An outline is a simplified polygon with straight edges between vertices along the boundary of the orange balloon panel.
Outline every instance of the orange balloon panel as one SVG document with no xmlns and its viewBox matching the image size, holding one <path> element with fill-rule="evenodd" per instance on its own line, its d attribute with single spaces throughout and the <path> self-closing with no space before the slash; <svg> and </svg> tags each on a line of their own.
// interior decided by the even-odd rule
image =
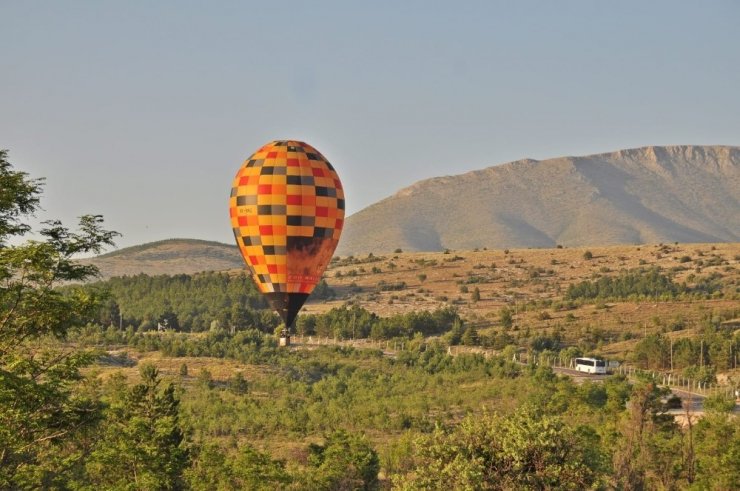
<svg viewBox="0 0 740 491">
<path fill-rule="evenodd" d="M 297 141 L 274 141 L 264 146 L 247 159 L 237 173 L 233 183 L 230 200 L 230 217 L 236 241 L 258 287 L 262 293 L 298 293 L 308 295 L 320 279 L 336 248 L 343 225 L 345 204 L 342 186 L 336 171 L 321 153 L 308 144 Z"/>
</svg>

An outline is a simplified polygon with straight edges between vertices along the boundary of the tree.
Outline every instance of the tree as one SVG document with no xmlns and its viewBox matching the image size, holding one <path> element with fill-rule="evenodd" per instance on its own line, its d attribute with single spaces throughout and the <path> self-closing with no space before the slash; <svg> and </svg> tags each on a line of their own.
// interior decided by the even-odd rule
<svg viewBox="0 0 740 491">
<path fill-rule="evenodd" d="M 334 290 L 330 288 L 325 279 L 322 278 L 316 285 L 310 296 L 311 300 L 317 300 L 330 299 L 335 298 L 336 294 Z"/>
<path fill-rule="evenodd" d="M 468 326 L 465 330 L 460 340 L 460 343 L 467 346 L 473 346 L 478 345 L 479 341 L 479 336 L 477 330 L 472 326 Z"/>
<path fill-rule="evenodd" d="M 683 448 L 682 435 L 672 416 L 666 413 L 666 406 L 660 399 L 668 393 L 668 389 L 660 389 L 653 382 L 649 381 L 635 388 L 629 403 L 629 410 L 621 431 L 622 438 L 614 455 L 614 475 L 618 489 L 675 489 L 683 471 L 682 452 Z"/>
<path fill-rule="evenodd" d="M 667 338 L 661 334 L 652 334 L 639 341 L 634 350 L 633 359 L 642 367 L 648 369 L 654 368 L 659 369 L 670 368 L 670 344 Z"/>
<path fill-rule="evenodd" d="M 64 338 L 70 329 L 97 317 L 104 294 L 73 287 L 62 292 L 54 287 L 66 282 L 79 282 L 98 274 L 95 266 L 78 264 L 72 258 L 79 254 L 100 252 L 105 245 L 112 245 L 116 233 L 102 229 L 102 216 L 87 215 L 80 218 L 78 233 L 69 230 L 56 220 L 44 222 L 39 234 L 42 239 L 9 246 L 11 239 L 19 239 L 32 228 L 26 221 L 38 207 L 43 180 L 32 179 L 24 172 L 15 171 L 7 160 L 7 151 L 0 151 L 0 488 L 39 487 L 62 487 L 81 467 L 81 461 L 92 440 L 90 434 L 100 417 L 100 407 L 94 387 L 85 381 L 79 370 L 94 360 L 93 354 L 59 346 L 58 340 Z"/>
<path fill-rule="evenodd" d="M 99 321 L 101 325 L 106 326 L 119 326 L 120 321 L 121 317 L 120 307 L 114 299 L 109 298 L 100 309 L 100 314 Z"/>
<path fill-rule="evenodd" d="M 715 398 L 708 409 L 705 402 L 705 415 L 696 425 L 696 479 L 694 483 L 697 489 L 740 489 L 740 418 L 734 417 L 727 410 L 730 406 L 729 401 L 724 401 L 720 398 Z"/>
<path fill-rule="evenodd" d="M 272 459 L 269 454 L 259 451 L 248 444 L 243 446 L 235 456 L 229 455 L 214 444 L 208 444 L 196 449 L 192 465 L 185 473 L 189 489 L 206 491 L 217 490 L 245 489 L 257 491 L 280 489 L 285 489 L 291 482 L 291 477 L 285 468 L 285 462 Z"/>
<path fill-rule="evenodd" d="M 316 316 L 309 314 L 299 315 L 296 321 L 296 332 L 300 335 L 304 336 L 311 335 L 315 334 L 316 324 Z"/>
<path fill-rule="evenodd" d="M 196 382 L 198 386 L 206 389 L 210 389 L 214 387 L 214 384 L 211 372 L 205 368 L 201 368 L 198 374 Z"/>
<path fill-rule="evenodd" d="M 508 329 L 512 327 L 513 323 L 513 318 L 512 311 L 508 308 L 505 307 L 500 310 L 499 314 L 500 320 L 504 328 Z"/>
<path fill-rule="evenodd" d="M 272 459 L 269 454 L 261 452 L 248 445 L 242 448 L 237 458 L 232 467 L 232 472 L 237 485 L 232 489 L 241 489 L 270 490 L 279 489 L 290 482 L 290 476 L 285 469 L 285 462 Z"/>
<path fill-rule="evenodd" d="M 471 298 L 473 302 L 477 302 L 481 300 L 481 296 L 480 291 L 478 287 L 476 287 L 473 292 L 471 296 Z"/>
<path fill-rule="evenodd" d="M 330 434 L 323 445 L 313 444 L 309 445 L 309 463 L 315 470 L 311 473 L 314 486 L 319 489 L 358 489 L 365 490 L 376 489 L 378 485 L 378 474 L 380 467 L 379 458 L 376 451 L 371 447 L 364 436 L 349 433 L 343 430 L 339 430 Z"/>
<path fill-rule="evenodd" d="M 5 246 L 8 238 L 21 236 L 30 230 L 30 226 L 23 221 L 26 216 L 32 215 L 39 205 L 39 200 L 43 179 L 30 179 L 26 173 L 13 170 L 12 166 L 7 160 L 7 150 L 0 150 L 0 246 Z"/>
<path fill-rule="evenodd" d="M 592 469 L 597 466 L 591 450 L 598 448 L 597 436 L 579 433 L 568 427 L 558 417 L 544 416 L 532 407 L 525 406 L 508 416 L 488 415 L 467 418 L 456 428 L 448 432 L 438 427 L 431 435 L 421 437 L 416 441 L 413 470 L 405 475 L 393 475 L 394 486 L 403 490 L 438 489 L 475 489 L 496 490 L 519 489 L 586 489 L 599 478 Z"/>
<path fill-rule="evenodd" d="M 157 324 L 167 330 L 180 331 L 180 326 L 179 321 L 177 315 L 169 308 L 167 308 L 164 313 L 161 314 L 157 320 Z"/>
<path fill-rule="evenodd" d="M 126 488 L 132 484 L 137 489 L 177 489 L 183 486 L 182 475 L 189 462 L 184 434 L 179 422 L 179 401 L 173 384 L 169 384 L 161 391 L 158 371 L 152 364 L 143 364 L 140 369 L 141 383 L 129 388 L 124 386 L 114 390 L 106 412 L 106 420 L 99 439 L 90 456 L 87 468 L 91 482 L 106 488 Z"/>
<path fill-rule="evenodd" d="M 462 337 L 465 332 L 465 329 L 461 320 L 456 320 L 453 324 L 450 330 L 447 335 L 449 344 L 452 345 L 457 345 L 461 343 Z"/>
<path fill-rule="evenodd" d="M 235 394 L 240 395 L 246 394 L 249 388 L 247 380 L 243 376 L 242 372 L 238 371 L 229 379 L 229 390 Z"/>
</svg>

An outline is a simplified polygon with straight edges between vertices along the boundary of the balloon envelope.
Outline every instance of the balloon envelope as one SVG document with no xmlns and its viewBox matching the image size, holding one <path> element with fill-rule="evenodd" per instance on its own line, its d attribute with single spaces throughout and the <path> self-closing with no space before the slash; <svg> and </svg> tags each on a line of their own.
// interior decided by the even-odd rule
<svg viewBox="0 0 740 491">
<path fill-rule="evenodd" d="M 269 142 L 247 159 L 237 173 L 233 183 L 230 199 L 230 218 L 237 244 L 256 284 L 274 309 L 278 311 L 287 327 L 291 326 L 299 310 L 320 279 L 336 248 L 344 222 L 345 203 L 342 185 L 334 168 L 321 153 L 306 143 L 290 140 Z"/>
</svg>

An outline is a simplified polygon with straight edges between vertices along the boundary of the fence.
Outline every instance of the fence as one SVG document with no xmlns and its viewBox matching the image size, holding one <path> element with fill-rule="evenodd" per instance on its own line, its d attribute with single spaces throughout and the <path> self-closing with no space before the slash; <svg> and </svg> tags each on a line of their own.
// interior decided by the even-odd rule
<svg viewBox="0 0 740 491">
<path fill-rule="evenodd" d="M 653 379 L 660 385 L 685 392 L 705 397 L 708 396 L 721 394 L 731 398 L 737 397 L 738 393 L 738 388 L 730 385 L 718 385 L 692 379 L 679 374 L 645 370 L 627 365 L 620 365 L 616 372 L 624 375 L 630 378 L 636 378 L 645 377 Z"/>
<path fill-rule="evenodd" d="M 405 349 L 408 343 L 403 341 L 376 341 L 369 339 L 364 339 L 346 340 L 328 337 L 314 336 L 291 335 L 292 344 L 303 345 L 343 346 L 352 347 L 360 349 L 377 349 L 386 352 L 396 352 Z"/>
<path fill-rule="evenodd" d="M 679 390 L 704 397 L 718 394 L 722 394 L 728 397 L 738 397 L 738 387 L 727 385 L 710 384 L 692 379 L 679 374 L 645 370 L 625 364 L 612 365 L 608 364 L 610 372 L 624 375 L 631 379 L 643 377 L 648 377 L 656 381 L 660 385 Z M 389 355 L 408 348 L 408 342 L 402 341 L 376 341 L 368 339 L 344 340 L 327 337 L 292 335 L 293 343 L 301 345 L 322 345 L 345 346 L 363 349 L 378 349 Z M 575 369 L 574 358 L 550 355 L 534 352 L 519 352 L 514 355 L 513 361 L 526 365 L 530 364 L 548 366 L 554 368 Z M 487 357 L 500 354 L 501 351 L 471 346 L 448 346 L 447 353 L 451 356 L 456 356 L 462 354 L 480 354 Z"/>
</svg>

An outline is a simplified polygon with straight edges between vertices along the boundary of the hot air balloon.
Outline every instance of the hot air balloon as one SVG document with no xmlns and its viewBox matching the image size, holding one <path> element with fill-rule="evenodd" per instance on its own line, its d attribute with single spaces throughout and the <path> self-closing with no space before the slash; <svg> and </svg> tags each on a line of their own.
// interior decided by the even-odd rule
<svg viewBox="0 0 740 491">
<path fill-rule="evenodd" d="M 282 318 L 287 329 L 291 327 L 298 312 L 320 279 L 331 258 L 338 243 L 344 220 L 345 203 L 342 185 L 335 170 L 325 157 L 313 147 L 302 141 L 271 141 L 249 157 L 236 174 L 230 196 L 230 214 L 233 233 L 248 268 L 259 290 Z"/>
</svg>

